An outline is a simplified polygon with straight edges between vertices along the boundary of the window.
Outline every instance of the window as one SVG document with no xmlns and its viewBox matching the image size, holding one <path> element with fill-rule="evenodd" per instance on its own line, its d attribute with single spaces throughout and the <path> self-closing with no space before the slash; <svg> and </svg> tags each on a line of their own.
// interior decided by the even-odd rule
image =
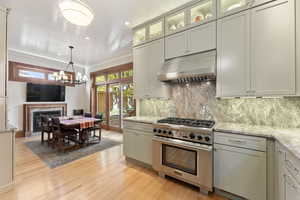
<svg viewBox="0 0 300 200">
<path fill-rule="evenodd" d="M 9 80 L 12 81 L 27 82 L 39 84 L 61 84 L 55 80 L 53 73 L 60 71 L 54 69 L 37 66 L 21 63 L 15 62 L 11 62 L 10 60 L 9 65 Z M 69 77 L 74 77 L 74 73 L 68 72 L 65 74 Z M 68 86 L 72 86 L 71 84 Z"/>
<path fill-rule="evenodd" d="M 20 77 L 31 78 L 41 79 L 45 79 L 45 73 L 41 72 L 32 71 L 30 70 L 26 70 L 20 69 L 18 74 Z"/>
<path fill-rule="evenodd" d="M 122 71 L 121 74 L 121 78 L 126 78 L 133 77 L 133 70 L 131 69 L 132 70 Z"/>
<path fill-rule="evenodd" d="M 99 75 L 101 76 L 97 76 L 95 79 L 96 83 L 105 82 L 106 80 L 105 75 Z"/>
<path fill-rule="evenodd" d="M 119 79 L 119 73 L 112 73 L 107 75 L 109 76 L 107 77 L 108 79 L 108 81 L 116 80 Z"/>
</svg>

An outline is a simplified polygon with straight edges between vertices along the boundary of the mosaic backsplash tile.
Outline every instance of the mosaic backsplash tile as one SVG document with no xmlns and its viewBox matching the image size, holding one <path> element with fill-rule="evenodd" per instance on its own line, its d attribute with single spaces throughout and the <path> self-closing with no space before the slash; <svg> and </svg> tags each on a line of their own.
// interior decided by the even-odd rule
<svg viewBox="0 0 300 200">
<path fill-rule="evenodd" d="M 210 82 L 206 83 L 192 83 L 184 85 L 173 85 L 171 98 L 169 100 L 153 99 L 145 99 L 140 101 L 140 115 L 145 116 L 152 116 L 167 117 L 172 116 L 192 118 L 203 119 L 212 119 L 221 122 L 243 123 L 253 125 L 262 125 L 285 128 L 300 128 L 300 97 L 287 98 L 259 99 L 246 98 L 238 99 L 216 99 L 215 96 L 216 89 L 215 82 Z"/>
</svg>

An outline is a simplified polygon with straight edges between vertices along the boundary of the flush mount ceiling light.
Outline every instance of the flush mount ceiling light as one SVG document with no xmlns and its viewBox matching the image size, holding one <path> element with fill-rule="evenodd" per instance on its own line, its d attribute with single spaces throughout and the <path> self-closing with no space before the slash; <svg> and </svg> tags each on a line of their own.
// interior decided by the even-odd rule
<svg viewBox="0 0 300 200">
<path fill-rule="evenodd" d="M 94 15 L 91 9 L 85 4 L 82 1 L 78 0 L 63 0 L 59 2 L 59 7 L 63 15 L 67 20 L 73 24 L 81 26 L 86 26 L 90 24 L 94 17 Z"/>
</svg>

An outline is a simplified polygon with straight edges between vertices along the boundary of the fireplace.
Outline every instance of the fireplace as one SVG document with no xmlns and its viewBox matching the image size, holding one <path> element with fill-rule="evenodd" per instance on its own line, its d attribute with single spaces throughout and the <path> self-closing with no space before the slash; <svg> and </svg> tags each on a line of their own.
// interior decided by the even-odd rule
<svg viewBox="0 0 300 200">
<path fill-rule="evenodd" d="M 26 137 L 34 135 L 36 135 L 40 132 L 41 121 L 41 117 L 42 115 L 55 116 L 53 117 L 60 116 L 65 116 L 67 113 L 67 105 L 66 103 L 52 104 L 48 104 L 44 103 L 46 104 L 24 104 L 23 107 L 24 110 L 23 115 L 24 113 L 23 119 L 24 127 L 24 132 Z M 33 133 L 37 133 L 37 134 L 33 134 Z"/>
<path fill-rule="evenodd" d="M 33 112 L 33 117 L 32 115 L 33 120 L 31 121 L 33 121 L 32 130 L 33 133 L 38 132 L 42 131 L 41 130 L 41 116 L 46 116 L 50 118 L 54 117 L 58 117 L 62 116 L 62 112 L 61 110 L 57 110 L 55 111 L 39 111 Z"/>
</svg>

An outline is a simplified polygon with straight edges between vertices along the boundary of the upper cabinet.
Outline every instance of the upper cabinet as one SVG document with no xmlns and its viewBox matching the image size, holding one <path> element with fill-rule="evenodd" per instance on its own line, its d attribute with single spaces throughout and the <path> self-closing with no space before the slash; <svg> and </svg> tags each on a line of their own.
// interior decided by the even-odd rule
<svg viewBox="0 0 300 200">
<path fill-rule="evenodd" d="M 206 24 L 181 32 L 166 37 L 165 40 L 165 59 L 169 59 L 182 56 L 206 51 L 211 50 L 216 48 L 216 22 L 211 22 L 207 24 Z"/>
<path fill-rule="evenodd" d="M 294 0 L 278 0 L 271 3 L 267 4 L 251 9 L 251 33 L 250 31 L 251 38 L 250 43 L 251 41 L 251 65 L 252 89 L 256 96 L 275 95 L 295 95 L 296 86 L 295 75 L 296 71 L 295 38 L 295 13 Z"/>
<path fill-rule="evenodd" d="M 163 18 L 158 18 L 160 19 L 155 19 L 149 22 L 134 28 L 133 33 L 133 46 L 135 46 L 143 44 L 147 42 L 149 42 L 155 39 L 158 39 L 164 36 L 164 22 Z"/>
<path fill-rule="evenodd" d="M 134 94 L 135 98 L 168 98 L 169 94 L 168 87 L 163 83 L 158 80 L 158 74 L 160 70 L 164 63 L 164 43 L 163 39 L 159 39 L 143 45 L 133 48 L 133 63 L 134 75 L 133 79 L 134 83 Z"/>
<path fill-rule="evenodd" d="M 140 28 L 134 31 L 133 36 L 133 45 L 138 45 L 144 43 L 146 40 L 147 32 L 145 31 L 147 31 L 146 27 L 142 27 L 144 28 Z"/>
<path fill-rule="evenodd" d="M 159 20 L 154 22 L 149 25 L 149 39 L 151 40 L 162 37 L 164 33 L 164 28 L 163 23 L 164 25 L 164 20 L 162 19 Z"/>
<path fill-rule="evenodd" d="M 188 8 L 188 21 L 191 26 L 193 26 L 201 24 L 212 20 L 216 18 L 216 5 L 215 0 L 203 0 Z"/>
<path fill-rule="evenodd" d="M 235 13 L 246 9 L 249 8 L 250 5 L 249 0 L 218 0 L 218 16 L 221 17 Z"/>
<path fill-rule="evenodd" d="M 271 96 L 296 95 L 296 87 L 295 72 L 296 68 L 295 61 L 295 13 L 294 0 L 278 0 L 251 9 L 238 14 L 226 17 L 218 21 L 218 59 L 217 96 L 221 97 L 234 96 Z"/>
<path fill-rule="evenodd" d="M 172 33 L 177 32 L 185 28 L 186 26 L 186 10 L 184 9 L 171 14 L 165 17 L 165 26 L 166 34 L 168 34 Z"/>
</svg>

